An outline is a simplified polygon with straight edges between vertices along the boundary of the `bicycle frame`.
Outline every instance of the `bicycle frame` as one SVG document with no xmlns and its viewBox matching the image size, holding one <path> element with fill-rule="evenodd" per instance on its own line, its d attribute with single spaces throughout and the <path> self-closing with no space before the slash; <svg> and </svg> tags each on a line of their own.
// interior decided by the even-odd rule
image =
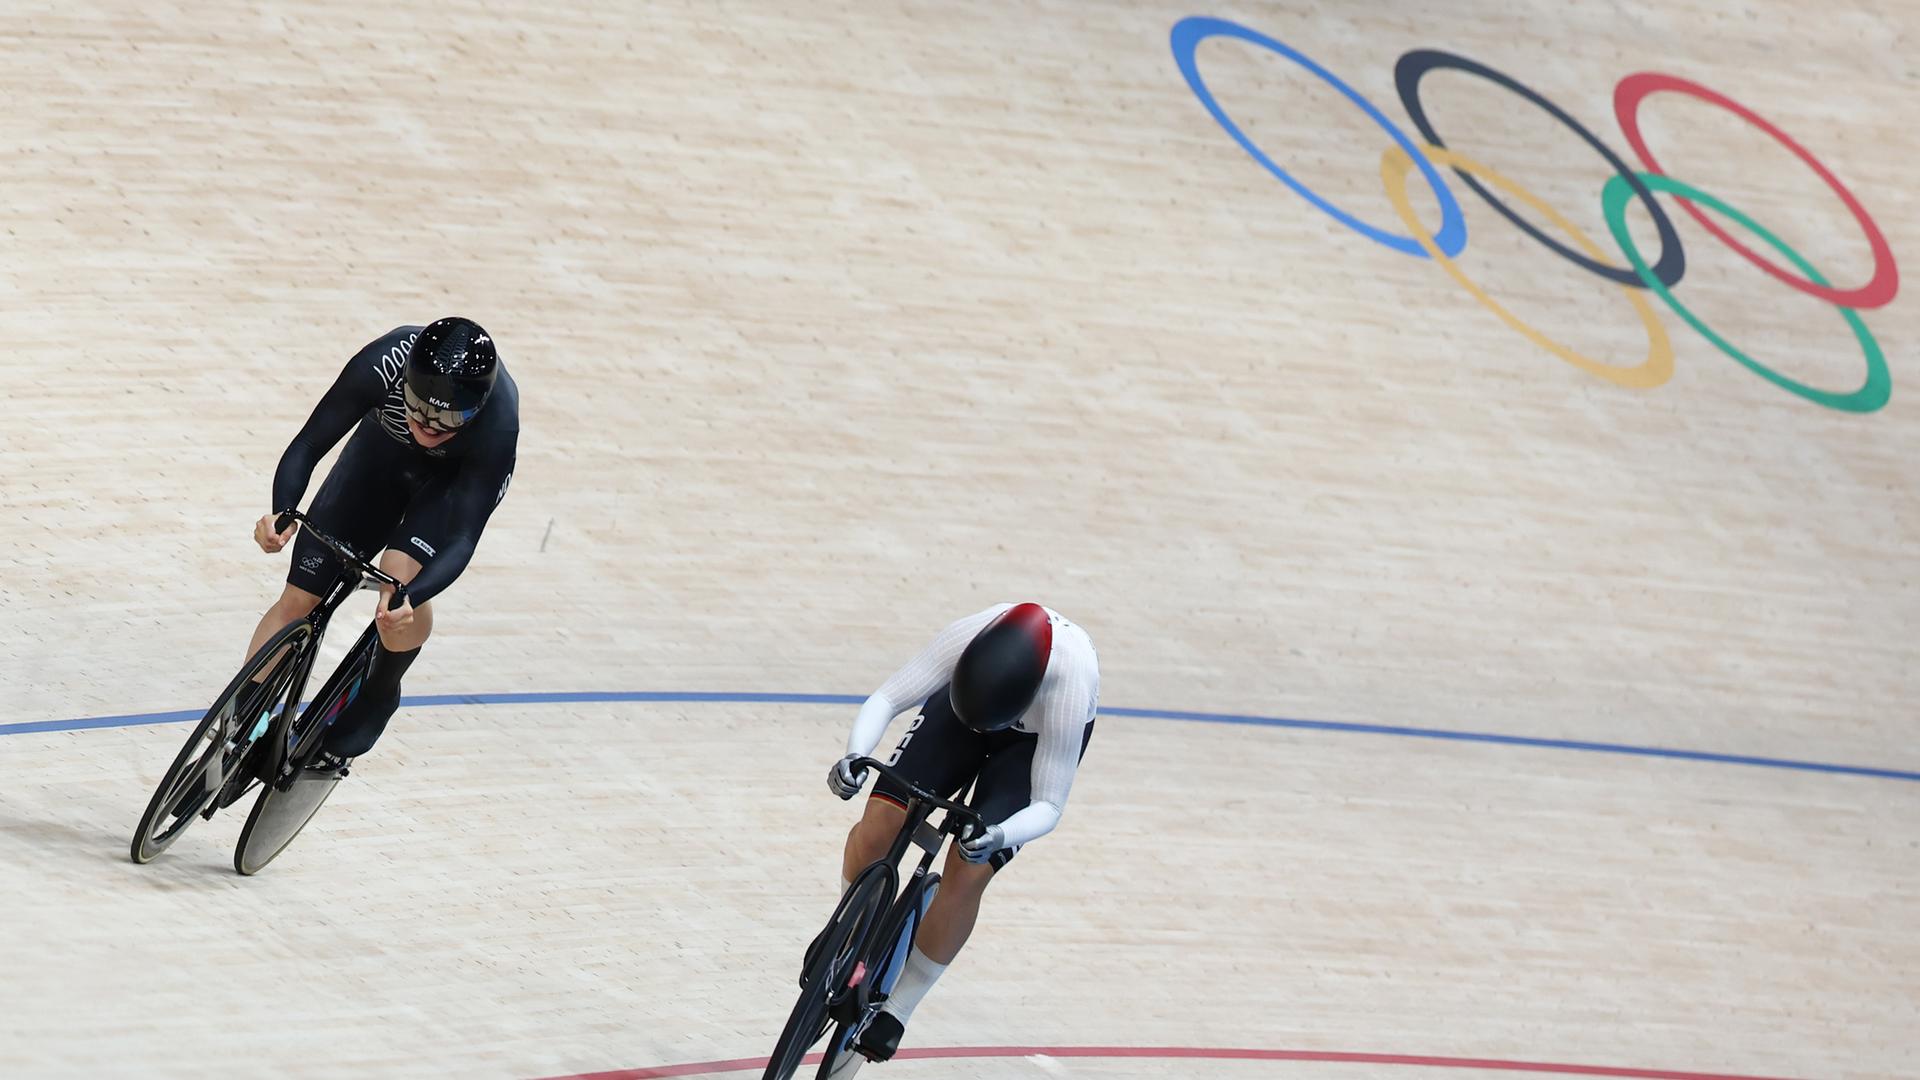
<svg viewBox="0 0 1920 1080">
<path fill-rule="evenodd" d="M 287 510 L 275 523 L 281 531 L 291 522 L 299 521 L 311 537 L 328 547 L 352 575 L 336 578 L 319 604 L 304 617 L 312 628 L 311 641 L 299 661 L 286 697 L 288 703 L 270 733 L 272 752 L 259 779 L 285 788 L 297 774 L 332 716 L 322 717 L 319 723 L 307 725 L 297 746 L 287 744 L 295 713 L 305 714 L 298 708 L 327 626 L 335 610 L 356 591 L 392 586 L 394 593 L 390 607 L 398 607 L 406 599 L 406 585 L 354 553 L 350 548 L 315 528 L 305 514 Z M 352 661 L 369 646 L 378 631 L 371 623 L 309 704 L 309 709 L 334 700 L 356 665 Z M 349 688 L 342 706 L 351 700 L 355 688 Z"/>
<path fill-rule="evenodd" d="M 842 893 L 827 924 L 807 950 L 800 984 L 801 992 L 766 1064 L 763 1079 L 791 1080 L 809 1048 L 837 1023 L 837 1030 L 822 1062 L 822 1070 L 849 1049 L 851 1038 L 863 1029 L 886 996 L 879 984 L 904 933 L 913 931 L 921 914 L 918 899 L 930 885 L 932 863 L 948 835 L 967 840 L 985 827 L 979 815 L 962 803 L 940 797 L 917 786 L 886 763 L 865 756 L 853 762 L 856 773 L 870 770 L 892 780 L 907 792 L 906 816 L 883 858 L 868 864 Z M 912 844 L 925 850 L 902 893 L 898 864 Z M 936 826 L 929 821 L 935 810 L 946 810 L 946 817 Z"/>
<path fill-rule="evenodd" d="M 916 900 L 947 835 L 964 839 L 985 827 L 979 816 L 961 802 L 943 799 L 919 788 L 887 765 L 870 757 L 858 763 L 893 779 L 908 790 L 907 816 L 884 857 L 861 872 L 866 875 L 880 869 L 893 899 L 877 920 L 877 932 L 870 933 L 858 955 L 858 963 L 846 990 L 830 998 L 829 1010 L 856 1031 L 885 997 L 877 976 L 888 967 L 901 935 L 912 921 L 915 932 L 922 913 Z M 903 890 L 898 867 L 910 846 L 919 846 L 923 851 Z M 948 814 L 937 827 L 929 822 L 934 811 L 944 809 Z"/>
</svg>

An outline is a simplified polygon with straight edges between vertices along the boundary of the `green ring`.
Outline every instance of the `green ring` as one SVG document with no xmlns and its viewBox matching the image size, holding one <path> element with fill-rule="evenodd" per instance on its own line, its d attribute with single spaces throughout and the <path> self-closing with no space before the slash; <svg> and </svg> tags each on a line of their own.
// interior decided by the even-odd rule
<svg viewBox="0 0 1920 1080">
<path fill-rule="evenodd" d="M 1674 297 L 1669 287 L 1656 277 L 1635 246 L 1627 228 L 1626 207 L 1635 194 L 1624 175 L 1616 174 L 1607 181 L 1602 193 L 1602 208 L 1608 227 L 1642 281 L 1694 329 L 1729 356 L 1772 383 L 1806 399 L 1832 409 L 1863 413 L 1878 410 L 1888 402 L 1892 381 L 1882 350 L 1861 317 L 1851 308 L 1839 309 L 1862 347 L 1867 364 L 1867 380 L 1858 390 L 1844 394 L 1821 390 L 1796 381 L 1748 357 L 1713 330 Z M 1727 203 L 1683 182 L 1655 173 L 1641 172 L 1637 178 L 1649 188 L 1705 205 L 1765 241 L 1816 284 L 1826 288 L 1830 284 L 1806 259 L 1779 238 Z"/>
</svg>

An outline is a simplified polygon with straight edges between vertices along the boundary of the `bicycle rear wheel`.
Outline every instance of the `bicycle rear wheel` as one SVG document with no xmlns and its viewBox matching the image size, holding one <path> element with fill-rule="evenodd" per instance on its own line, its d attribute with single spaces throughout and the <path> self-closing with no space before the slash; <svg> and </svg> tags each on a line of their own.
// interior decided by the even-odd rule
<svg viewBox="0 0 1920 1080">
<path fill-rule="evenodd" d="M 144 865 L 167 849 L 208 806 L 209 802 L 250 759 L 255 742 L 251 735 L 253 709 L 271 707 L 272 699 L 285 692 L 287 678 L 311 641 L 312 626 L 299 620 L 270 638 L 247 662 L 209 708 L 167 770 L 140 819 L 129 851 L 132 861 Z M 272 663 L 274 672 L 257 684 L 253 678 Z M 284 648 L 286 656 L 275 657 Z"/>
<path fill-rule="evenodd" d="M 844 988 L 893 892 L 893 880 L 884 864 L 876 864 L 862 873 L 839 905 L 834 918 L 812 952 L 797 1001 L 769 1059 L 761 1080 L 790 1080 L 802 1064 L 809 1050 L 829 1026 L 828 1012 L 833 996 Z"/>
<path fill-rule="evenodd" d="M 279 783 L 265 783 L 244 827 L 234 852 L 234 868 L 240 875 L 250 876 L 262 869 L 288 847 L 324 803 L 340 780 L 337 775 L 319 776 L 304 775 L 295 777 L 284 789 Z"/>
<path fill-rule="evenodd" d="M 267 736 L 271 743 L 261 758 L 265 781 L 235 848 L 233 866 L 240 875 L 250 876 L 260 871 L 287 848 L 321 808 L 341 778 L 338 774 L 317 775 L 306 767 L 319 754 L 323 731 L 357 695 L 371 661 L 375 630 L 371 624 L 307 708 L 296 712 L 291 705 Z"/>
</svg>

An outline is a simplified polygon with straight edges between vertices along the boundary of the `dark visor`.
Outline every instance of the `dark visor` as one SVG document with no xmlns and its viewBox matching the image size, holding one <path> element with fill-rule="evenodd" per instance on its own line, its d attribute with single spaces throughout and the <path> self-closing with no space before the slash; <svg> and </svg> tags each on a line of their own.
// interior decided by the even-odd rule
<svg viewBox="0 0 1920 1080">
<path fill-rule="evenodd" d="M 438 433 L 446 433 L 454 431 L 470 421 L 479 411 L 479 406 L 465 410 L 440 407 L 417 396 L 410 385 L 402 387 L 408 414 L 423 427 Z"/>
</svg>

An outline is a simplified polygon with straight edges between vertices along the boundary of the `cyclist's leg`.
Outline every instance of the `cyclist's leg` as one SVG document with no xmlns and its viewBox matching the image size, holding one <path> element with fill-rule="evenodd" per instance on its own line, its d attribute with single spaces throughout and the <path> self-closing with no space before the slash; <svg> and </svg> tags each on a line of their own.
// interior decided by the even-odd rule
<svg viewBox="0 0 1920 1080">
<path fill-rule="evenodd" d="M 268 608 L 259 621 L 247 647 L 246 657 L 250 658 L 273 634 L 289 624 L 308 615 L 322 600 L 319 595 L 290 582 L 284 586 L 281 596 Z M 255 675 L 255 681 L 265 680 L 270 668 L 263 668 Z"/>
<path fill-rule="evenodd" d="M 842 889 L 848 888 L 857 874 L 871 863 L 884 857 L 888 846 L 899 831 L 905 817 L 905 810 L 898 803 L 875 796 L 869 796 L 861 818 L 849 832 L 843 854 L 840 876 Z"/>
<path fill-rule="evenodd" d="M 946 798 L 959 791 L 980 767 L 986 756 L 986 738 L 961 725 L 949 706 L 945 685 L 933 693 L 906 730 L 888 763 L 920 787 Z M 908 796 L 905 790 L 884 777 L 877 781 L 862 817 L 849 833 L 842 864 L 843 886 L 869 864 L 884 857 L 903 823 Z"/>
<path fill-rule="evenodd" d="M 323 737 L 323 749 L 340 758 L 364 756 L 380 738 L 401 700 L 401 680 L 432 632 L 434 606 L 429 602 L 415 605 L 411 622 L 402 628 L 381 628 L 370 666 L 358 694 Z M 412 582 L 434 555 L 449 546 L 453 509 L 449 494 L 450 473 L 441 473 L 425 481 L 414 495 L 398 525 L 387 537 L 388 547 L 379 560 L 380 569 L 404 583 Z M 383 609 L 389 604 L 393 590 L 382 586 L 378 603 Z"/>
<path fill-rule="evenodd" d="M 432 603 L 428 602 L 415 607 L 412 621 L 404 628 L 379 630 L 371 662 L 355 696 L 323 737 L 322 749 L 343 759 L 363 756 L 376 744 L 400 703 L 402 678 L 431 633 L 433 618 Z M 390 549 L 381 554 L 379 568 L 403 583 L 410 583 L 424 565 L 408 554 Z M 383 610 L 390 602 L 393 589 L 382 586 L 378 603 Z"/>
<path fill-rule="evenodd" d="M 976 922 L 980 904 L 986 890 L 998 868 L 994 863 L 975 864 L 964 861 L 955 846 L 948 849 L 942 872 L 942 885 L 916 937 L 915 949 L 943 967 L 953 961 L 970 936 Z"/>
</svg>

